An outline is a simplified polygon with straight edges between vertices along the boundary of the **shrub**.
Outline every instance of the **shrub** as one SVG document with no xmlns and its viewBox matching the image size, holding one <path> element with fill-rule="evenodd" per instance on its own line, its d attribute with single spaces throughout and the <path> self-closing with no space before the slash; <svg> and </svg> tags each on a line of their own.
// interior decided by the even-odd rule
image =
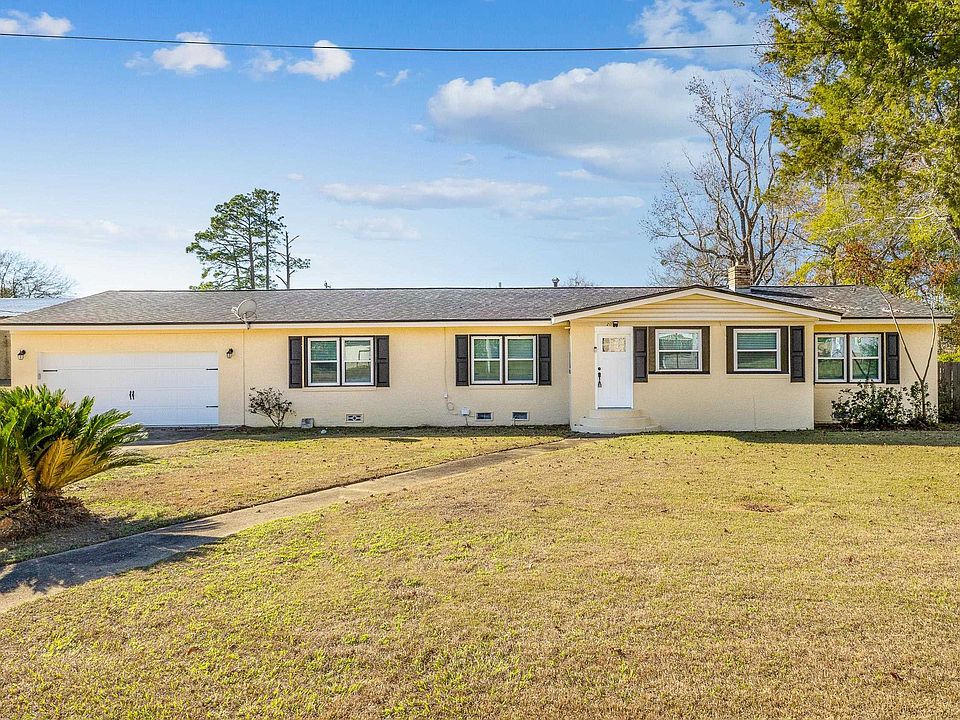
<svg viewBox="0 0 960 720">
<path fill-rule="evenodd" d="M 32 504 L 39 508 L 52 508 L 65 503 L 61 493 L 66 486 L 113 468 L 135 464 L 145 461 L 142 455 L 121 450 L 126 444 L 143 436 L 143 427 L 137 424 L 123 425 L 129 414 L 113 410 L 98 414 L 92 414 L 94 399 L 87 397 L 76 403 L 66 401 L 63 390 L 54 392 L 42 386 L 12 389 L 0 392 L 0 417 L 4 418 L 4 470 L 13 481 L 22 483 L 21 487 L 29 491 Z M 16 463 L 10 464 L 11 455 Z"/>
<path fill-rule="evenodd" d="M 929 398 L 929 386 L 925 383 L 915 382 L 908 390 L 900 387 L 879 388 L 873 383 L 859 384 L 856 390 L 844 389 L 832 403 L 832 417 L 842 428 L 873 429 L 886 429 L 902 427 L 908 427 L 916 429 L 928 429 L 937 425 L 937 418 Z"/>
<path fill-rule="evenodd" d="M 281 391 L 271 387 L 264 389 L 251 388 L 251 393 L 249 397 L 249 409 L 252 414 L 266 416 L 276 428 L 282 427 L 287 415 L 292 413 L 292 401 L 285 400 Z"/>
<path fill-rule="evenodd" d="M 845 389 L 840 392 L 837 399 L 832 402 L 832 417 L 843 428 L 884 429 L 902 426 L 905 419 L 903 403 L 903 392 L 898 388 L 879 388 L 873 383 L 858 384 L 857 390 Z"/>
</svg>

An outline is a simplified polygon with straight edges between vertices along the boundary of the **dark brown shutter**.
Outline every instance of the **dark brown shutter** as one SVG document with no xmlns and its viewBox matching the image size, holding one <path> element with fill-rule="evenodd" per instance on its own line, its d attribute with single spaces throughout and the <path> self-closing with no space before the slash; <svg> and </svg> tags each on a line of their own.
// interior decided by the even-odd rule
<svg viewBox="0 0 960 720">
<path fill-rule="evenodd" d="M 805 331 L 803 326 L 793 326 L 789 328 L 790 339 L 789 348 L 789 370 L 791 382 L 805 382 Z"/>
<path fill-rule="evenodd" d="M 648 356 L 647 327 L 633 327 L 634 377 L 634 382 L 648 382 L 648 377 L 647 354 Z"/>
<path fill-rule="evenodd" d="M 900 338 L 898 332 L 889 332 L 885 334 L 885 371 L 887 384 L 900 384 Z"/>
<path fill-rule="evenodd" d="M 383 335 L 374 337 L 375 351 L 375 385 L 378 387 L 389 387 L 390 381 L 389 336 Z"/>
<path fill-rule="evenodd" d="M 301 336 L 291 336 L 288 338 L 289 384 L 289 388 L 302 388 L 304 376 L 304 338 Z"/>
<path fill-rule="evenodd" d="M 703 326 L 698 329 L 701 331 L 701 363 L 702 373 L 706 374 L 710 374 L 710 358 L 711 354 L 710 350 L 711 346 L 711 330 L 710 326 Z"/>
<path fill-rule="evenodd" d="M 780 336 L 780 373 L 789 373 L 790 351 L 789 345 L 790 339 L 790 328 L 787 326 L 783 326 L 779 328 Z"/>
<path fill-rule="evenodd" d="M 652 327 L 647 327 L 647 365 L 648 375 L 657 372 L 656 364 L 656 329 Z"/>
<path fill-rule="evenodd" d="M 726 371 L 729 375 L 736 371 L 735 364 L 735 328 L 728 326 L 726 329 Z"/>
<path fill-rule="evenodd" d="M 469 336 L 465 335 L 456 335 L 455 340 L 456 374 L 456 385 L 461 386 L 469 385 Z"/>
<path fill-rule="evenodd" d="M 552 336 L 548 334 L 541 334 L 537 336 L 538 380 L 538 385 L 552 385 Z"/>
</svg>

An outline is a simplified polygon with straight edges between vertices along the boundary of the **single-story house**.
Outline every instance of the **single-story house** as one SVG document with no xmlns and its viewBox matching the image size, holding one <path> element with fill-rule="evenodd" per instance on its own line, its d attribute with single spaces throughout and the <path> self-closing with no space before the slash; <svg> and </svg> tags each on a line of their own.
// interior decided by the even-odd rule
<svg viewBox="0 0 960 720">
<path fill-rule="evenodd" d="M 70 298 L 54 297 L 48 298 L 0 298 L 0 325 L 5 319 L 25 313 L 64 302 Z M 11 364 L 10 337 L 8 331 L 0 329 L 0 386 L 9 386 L 11 382 Z"/>
<path fill-rule="evenodd" d="M 776 430 L 808 428 L 831 419 L 831 402 L 841 390 L 866 381 L 909 388 L 917 379 L 905 352 L 925 365 L 939 325 L 951 320 L 907 299 L 890 298 L 899 326 L 895 325 L 883 293 L 866 286 L 751 287 L 744 283 L 742 269 L 733 269 L 729 287 L 589 287 L 334 289 L 265 291 L 110 291 L 22 315 L 6 322 L 18 360 L 13 361 L 13 384 L 42 384 L 66 390 L 69 397 L 95 395 L 98 407 L 131 410 L 134 419 L 149 425 L 264 425 L 267 419 L 248 412 L 250 388 L 278 388 L 292 402 L 296 420 L 310 418 L 318 425 L 416 426 L 565 424 L 584 432 L 634 432 L 648 430 Z M 935 365 L 928 374 L 933 399 L 937 394 Z"/>
</svg>

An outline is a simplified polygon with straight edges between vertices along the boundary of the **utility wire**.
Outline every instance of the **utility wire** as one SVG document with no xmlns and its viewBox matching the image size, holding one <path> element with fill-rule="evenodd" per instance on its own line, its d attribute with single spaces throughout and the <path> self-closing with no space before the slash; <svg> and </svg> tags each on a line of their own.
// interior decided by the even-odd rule
<svg viewBox="0 0 960 720">
<path fill-rule="evenodd" d="M 775 42 L 759 42 L 670 45 L 619 46 L 526 47 L 440 47 L 406 46 L 342 45 L 332 46 L 339 49 L 353 51 L 390 52 L 453 53 L 577 53 L 600 52 L 630 52 L 749 48 L 772 47 Z M 145 44 L 209 45 L 227 47 L 275 49 L 302 49 L 313 50 L 316 46 L 312 44 L 238 42 L 195 40 L 185 40 L 111 36 L 65 35 L 58 36 L 30 33 L 0 32 L 0 37 L 18 37 L 23 38 Z"/>
</svg>

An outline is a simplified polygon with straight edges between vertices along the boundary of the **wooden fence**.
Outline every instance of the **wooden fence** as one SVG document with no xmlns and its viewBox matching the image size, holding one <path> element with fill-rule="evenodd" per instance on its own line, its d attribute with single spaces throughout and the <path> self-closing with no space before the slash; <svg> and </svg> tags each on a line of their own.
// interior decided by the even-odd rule
<svg viewBox="0 0 960 720">
<path fill-rule="evenodd" d="M 939 416 L 942 421 L 960 421 L 960 362 L 940 362 L 939 367 Z"/>
</svg>

